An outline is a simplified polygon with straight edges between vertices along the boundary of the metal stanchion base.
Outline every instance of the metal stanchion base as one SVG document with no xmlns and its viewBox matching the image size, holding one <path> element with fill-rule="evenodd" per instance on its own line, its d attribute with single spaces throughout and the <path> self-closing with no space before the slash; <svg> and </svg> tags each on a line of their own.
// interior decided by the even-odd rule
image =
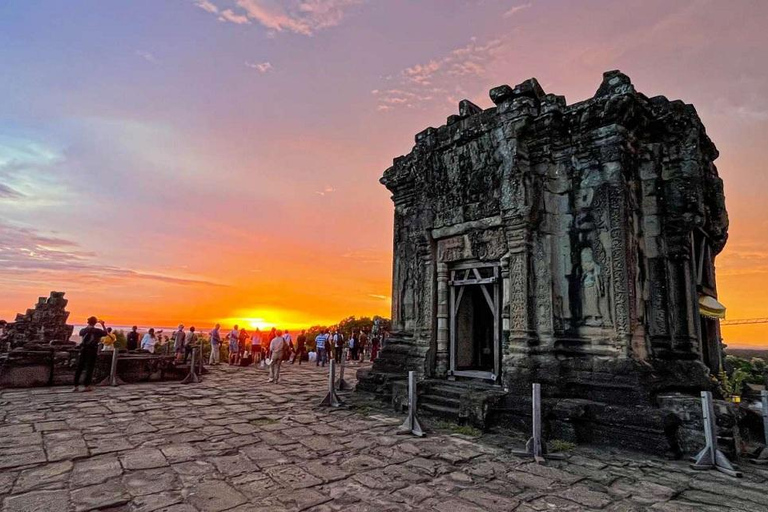
<svg viewBox="0 0 768 512">
<path fill-rule="evenodd" d="M 564 460 L 568 457 L 564 454 L 556 453 L 548 453 L 546 449 L 546 444 L 542 443 L 541 449 L 539 451 L 541 455 L 536 455 L 535 444 L 535 439 L 532 437 L 527 441 L 525 450 L 512 450 L 512 454 L 521 457 L 534 458 L 537 463 L 543 463 L 547 460 Z"/>
<path fill-rule="evenodd" d="M 426 435 L 421 426 L 416 416 L 411 412 L 410 412 L 404 423 L 399 428 L 398 434 L 410 434 L 414 435 L 418 437 L 423 437 Z"/>
<path fill-rule="evenodd" d="M 715 460 L 712 460 L 712 451 L 710 447 L 705 447 L 696 457 L 694 463 L 689 466 L 695 470 L 707 470 L 714 469 L 730 476 L 738 478 L 743 476 L 742 472 L 738 471 L 736 467 L 730 463 L 730 462 L 720 450 L 715 449 Z"/>
<path fill-rule="evenodd" d="M 336 392 L 335 385 L 335 361 L 331 360 L 329 365 L 328 384 L 328 393 L 325 397 L 320 404 L 320 406 L 340 407 L 343 403 Z"/>
<path fill-rule="evenodd" d="M 104 378 L 104 379 L 95 385 L 98 387 L 102 387 L 109 386 L 116 387 L 120 385 L 124 385 L 125 382 L 117 376 L 117 362 L 119 358 L 119 351 L 115 348 L 113 349 L 112 360 L 110 370 L 110 375 Z"/>
<path fill-rule="evenodd" d="M 320 404 L 322 406 L 339 407 L 343 405 L 343 401 L 339 397 L 335 391 L 329 392 Z"/>
<path fill-rule="evenodd" d="M 757 458 L 751 460 L 752 463 L 760 465 L 768 465 L 768 446 L 761 451 Z"/>
<path fill-rule="evenodd" d="M 201 381 L 197 374 L 193 372 L 190 372 L 181 382 L 183 384 L 198 383 L 202 382 Z"/>
<path fill-rule="evenodd" d="M 103 380 L 96 384 L 97 387 L 103 387 L 110 386 L 115 387 L 127 384 L 122 380 L 122 379 L 116 376 L 113 381 L 110 376 L 103 379 Z"/>
<path fill-rule="evenodd" d="M 342 378 L 337 381 L 336 386 L 339 391 L 347 391 L 352 389 L 352 386 L 344 379 Z"/>
<path fill-rule="evenodd" d="M 181 382 L 182 384 L 199 383 L 201 382 L 201 378 L 198 375 L 195 370 L 196 362 L 196 357 L 197 351 L 193 350 L 191 359 L 190 364 L 190 372 Z"/>
</svg>

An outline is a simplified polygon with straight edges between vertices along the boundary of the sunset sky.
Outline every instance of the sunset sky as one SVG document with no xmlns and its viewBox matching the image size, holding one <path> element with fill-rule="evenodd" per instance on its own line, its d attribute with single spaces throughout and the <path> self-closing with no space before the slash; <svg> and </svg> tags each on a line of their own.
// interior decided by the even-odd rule
<svg viewBox="0 0 768 512">
<path fill-rule="evenodd" d="M 768 7 L 767 1 L 370 0 L 0 0 L 0 318 L 11 319 L 53 289 L 66 291 L 75 324 L 92 313 L 119 324 L 164 325 L 243 319 L 292 327 L 333 322 L 346 315 L 389 314 L 392 208 L 388 193 L 377 181 L 394 157 L 409 152 L 415 132 L 444 123 L 463 97 L 489 108 L 489 88 L 537 76 L 546 91 L 565 95 L 569 104 L 592 96 L 604 71 L 618 68 L 630 76 L 639 91 L 694 103 L 721 155 L 717 164 L 724 181 L 731 224 L 728 246 L 717 262 L 720 296 L 731 318 L 768 317 Z M 730 345 L 768 344 L 768 325 L 724 327 L 724 341 Z"/>
</svg>

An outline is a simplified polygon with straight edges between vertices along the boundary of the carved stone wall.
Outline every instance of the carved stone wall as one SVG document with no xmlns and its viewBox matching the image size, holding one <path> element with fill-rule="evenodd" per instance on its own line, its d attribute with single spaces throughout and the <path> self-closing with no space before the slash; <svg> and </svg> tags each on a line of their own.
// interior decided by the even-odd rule
<svg viewBox="0 0 768 512">
<path fill-rule="evenodd" d="M 692 259 L 694 234 L 704 237 L 711 253 L 705 264 L 714 276 L 714 257 L 725 245 L 728 224 L 722 184 L 713 161 L 719 156 L 693 106 L 659 97 L 649 98 L 637 92 L 627 76 L 618 71 L 606 72 L 594 98 L 567 106 L 564 97 L 545 93 L 535 79 L 489 91 L 495 106 L 484 110 L 464 99 L 445 125 L 418 133 L 413 151 L 396 159 L 380 181 L 392 192 L 395 209 L 393 302 L 394 341 L 383 352 L 372 373 L 413 367 L 427 375 L 448 376 L 448 277 L 451 267 L 470 262 L 502 265 L 502 372 L 497 381 L 510 389 L 525 390 L 531 381 L 541 382 L 549 396 L 648 401 L 664 390 L 701 389 L 710 386 L 702 359 L 698 306 L 699 283 Z"/>
</svg>

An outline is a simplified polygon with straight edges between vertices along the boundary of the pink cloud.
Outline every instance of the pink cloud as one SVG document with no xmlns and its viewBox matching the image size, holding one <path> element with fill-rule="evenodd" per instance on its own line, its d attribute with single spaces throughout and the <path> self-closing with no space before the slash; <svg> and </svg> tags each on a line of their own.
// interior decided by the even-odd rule
<svg viewBox="0 0 768 512">
<path fill-rule="evenodd" d="M 364 0 L 235 0 L 236 9 L 222 9 L 220 5 L 211 0 L 197 0 L 196 5 L 207 12 L 218 15 L 218 20 L 239 24 L 248 24 L 254 22 L 269 30 L 270 34 L 286 31 L 309 36 L 318 31 L 338 25 L 342 22 L 349 8 L 361 4 Z"/>
</svg>

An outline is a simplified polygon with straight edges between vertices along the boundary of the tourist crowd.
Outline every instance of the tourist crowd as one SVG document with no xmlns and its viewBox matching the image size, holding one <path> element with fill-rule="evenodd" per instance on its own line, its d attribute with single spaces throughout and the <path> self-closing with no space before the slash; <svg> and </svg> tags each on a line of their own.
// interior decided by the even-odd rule
<svg viewBox="0 0 768 512">
<path fill-rule="evenodd" d="M 300 364 L 305 361 L 324 367 L 331 357 L 339 364 L 344 359 L 352 363 L 375 360 L 380 349 L 381 337 L 363 329 L 354 330 L 345 335 L 337 329 L 323 329 L 309 342 L 306 330 L 302 330 L 295 340 L 288 330 L 283 331 L 273 328 L 268 333 L 257 328 L 251 333 L 235 324 L 229 333 L 222 333 L 219 323 L 208 334 L 210 352 L 207 358 L 210 365 L 219 365 L 223 359 L 233 366 L 258 365 L 269 368 L 269 382 L 278 382 L 282 363 Z M 126 350 L 155 353 L 162 342 L 166 347 L 166 352 L 172 348 L 176 363 L 188 363 L 193 350 L 203 348 L 203 339 L 193 325 L 187 331 L 182 323 L 164 343 L 161 339 L 163 333 L 151 328 L 141 337 L 136 325 L 126 334 Z M 91 382 L 98 352 L 115 350 L 117 334 L 103 322 L 95 317 L 89 317 L 87 326 L 80 331 L 81 350 L 75 375 L 75 391 L 79 391 L 80 378 L 84 371 L 85 391 L 92 391 Z"/>
</svg>

